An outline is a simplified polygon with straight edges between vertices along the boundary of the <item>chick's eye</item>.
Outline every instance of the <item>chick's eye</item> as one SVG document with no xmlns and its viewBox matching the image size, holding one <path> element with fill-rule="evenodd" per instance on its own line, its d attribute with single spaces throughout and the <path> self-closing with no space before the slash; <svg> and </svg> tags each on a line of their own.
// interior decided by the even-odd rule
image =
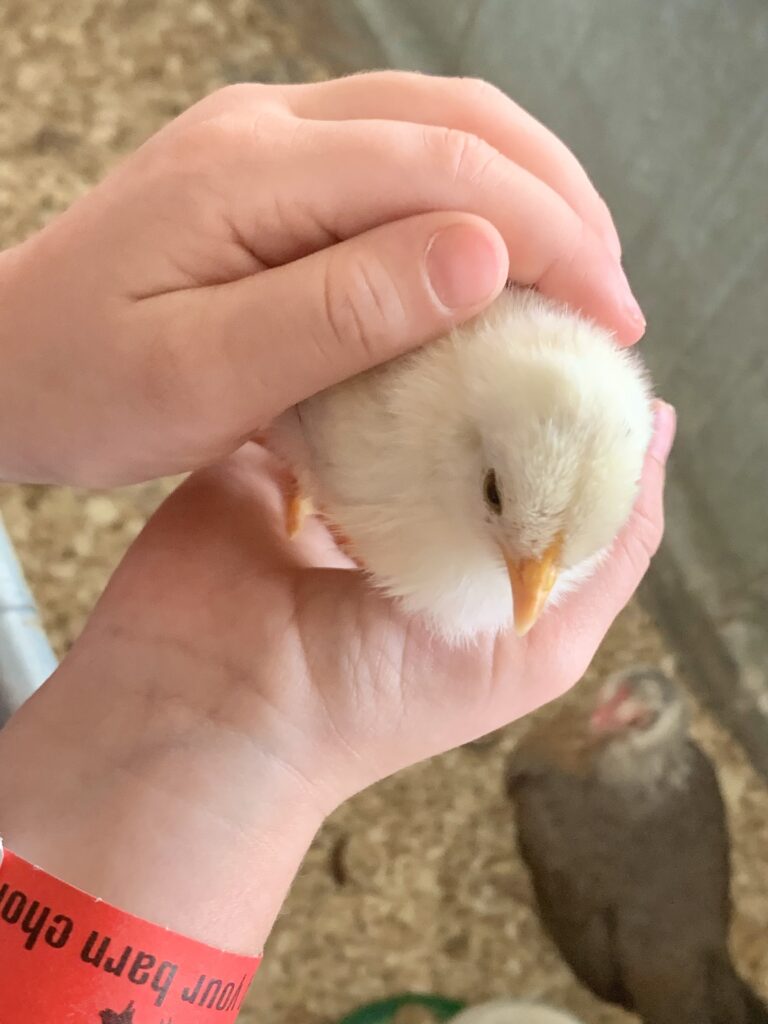
<svg viewBox="0 0 768 1024">
<path fill-rule="evenodd" d="M 497 483 L 495 471 L 491 469 L 486 474 L 484 481 L 483 488 L 485 501 L 489 508 L 497 515 L 501 514 L 502 508 L 502 502 Z"/>
</svg>

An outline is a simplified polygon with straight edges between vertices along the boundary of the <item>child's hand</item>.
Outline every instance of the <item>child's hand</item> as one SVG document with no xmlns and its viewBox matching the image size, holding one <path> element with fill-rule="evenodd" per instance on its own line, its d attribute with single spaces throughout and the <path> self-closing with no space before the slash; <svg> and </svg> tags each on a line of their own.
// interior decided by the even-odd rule
<svg viewBox="0 0 768 1024">
<path fill-rule="evenodd" d="M 550 611 L 523 641 L 513 635 L 457 650 L 446 648 L 369 587 L 361 573 L 342 568 L 342 558 L 317 519 L 310 521 L 294 543 L 285 538 L 282 500 L 265 453 L 251 444 L 222 466 L 193 476 L 166 502 L 128 553 L 72 651 L 50 682 L 16 715 L 0 735 L 0 788 L 4 832 L 10 848 L 75 884 L 153 920 L 217 945 L 255 952 L 263 942 L 304 851 L 324 815 L 350 794 L 407 765 L 476 737 L 528 712 L 563 692 L 582 675 L 606 631 L 641 579 L 661 537 L 664 466 L 675 428 L 669 409 L 659 415 L 636 512 L 597 576 L 560 606 Z"/>
<path fill-rule="evenodd" d="M 439 79 L 400 73 L 378 73 L 319 84 L 287 87 L 248 85 L 226 88 L 193 107 L 150 140 L 88 195 L 31 240 L 0 257 L 0 478 L 102 485 L 123 483 L 200 466 L 229 453 L 283 409 L 321 388 L 433 337 L 487 305 L 508 276 L 582 308 L 630 342 L 639 338 L 644 325 L 619 263 L 619 243 L 609 215 L 576 159 L 554 136 L 502 94 L 478 81 Z"/>
</svg>

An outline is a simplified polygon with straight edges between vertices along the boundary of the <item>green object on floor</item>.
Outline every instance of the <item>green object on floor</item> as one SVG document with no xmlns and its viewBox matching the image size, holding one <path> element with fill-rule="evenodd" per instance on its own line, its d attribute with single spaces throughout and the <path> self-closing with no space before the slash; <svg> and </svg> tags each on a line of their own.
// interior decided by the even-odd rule
<svg viewBox="0 0 768 1024">
<path fill-rule="evenodd" d="M 447 1021 L 465 1008 L 464 1002 L 434 995 L 408 993 L 371 1003 L 358 1009 L 343 1018 L 338 1024 L 391 1024 L 397 1012 L 404 1006 L 421 1006 L 431 1010 L 436 1022 Z"/>
</svg>

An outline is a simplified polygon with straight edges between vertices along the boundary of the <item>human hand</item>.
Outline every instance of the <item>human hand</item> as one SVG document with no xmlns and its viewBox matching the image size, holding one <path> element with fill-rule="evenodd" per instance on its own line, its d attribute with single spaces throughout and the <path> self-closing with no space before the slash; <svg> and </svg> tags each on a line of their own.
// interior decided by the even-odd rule
<svg viewBox="0 0 768 1024">
<path fill-rule="evenodd" d="M 325 814 L 353 793 L 396 770 L 486 733 L 552 699 L 580 679 L 609 626 L 635 590 L 661 537 L 664 464 L 674 435 L 674 414 L 661 405 L 636 511 L 600 572 L 583 588 L 546 614 L 524 640 L 511 635 L 459 649 L 445 647 L 368 586 L 363 574 L 348 565 L 318 520 L 309 521 L 294 543 L 285 538 L 281 496 L 268 455 L 251 444 L 219 468 L 195 475 L 166 502 L 125 557 L 77 643 L 56 674 L 0 734 L 0 780 L 0 822 L 11 848 L 57 875 L 130 911 L 217 945 L 246 952 L 260 949 L 304 851 Z"/>
<path fill-rule="evenodd" d="M 493 300 L 507 276 L 584 310 L 631 343 L 641 335 L 644 322 L 621 269 L 618 238 L 608 213 L 577 160 L 554 136 L 505 96 L 484 83 L 387 72 L 310 85 L 229 87 L 211 95 L 160 131 L 97 187 L 32 239 L 0 256 L 0 478 L 107 486 L 195 468 L 228 455 L 283 410 L 316 391 L 443 333 Z"/>
</svg>

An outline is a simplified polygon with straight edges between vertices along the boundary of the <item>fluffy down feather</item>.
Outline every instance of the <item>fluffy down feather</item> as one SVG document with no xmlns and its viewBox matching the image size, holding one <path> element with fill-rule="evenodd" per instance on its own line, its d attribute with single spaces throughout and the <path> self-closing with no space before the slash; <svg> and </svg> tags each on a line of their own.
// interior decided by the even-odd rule
<svg viewBox="0 0 768 1024">
<path fill-rule="evenodd" d="M 314 396 L 278 419 L 270 430 L 269 446 L 292 467 L 301 489 L 348 540 L 355 556 L 387 594 L 400 600 L 407 612 L 424 616 L 435 631 L 453 643 L 506 629 L 513 620 L 513 600 L 505 560 L 539 560 L 554 543 L 558 552 L 557 578 L 549 604 L 589 576 L 629 516 L 636 494 L 653 420 L 650 383 L 637 356 L 616 346 L 609 333 L 531 291 L 513 288 L 505 292 L 486 313 L 439 340 Z M 493 470 L 497 501 L 489 505 L 489 473 Z"/>
</svg>

